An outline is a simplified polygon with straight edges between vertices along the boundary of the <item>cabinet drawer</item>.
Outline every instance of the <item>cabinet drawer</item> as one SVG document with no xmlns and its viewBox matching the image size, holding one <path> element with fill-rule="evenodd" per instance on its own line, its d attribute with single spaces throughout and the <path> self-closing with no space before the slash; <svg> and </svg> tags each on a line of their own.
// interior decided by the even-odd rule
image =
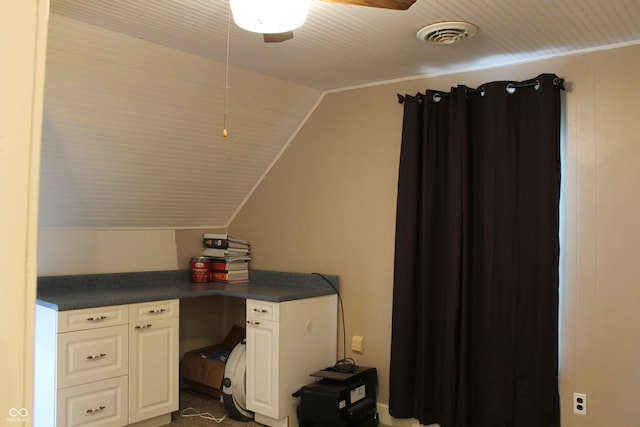
<svg viewBox="0 0 640 427">
<path fill-rule="evenodd" d="M 58 313 L 58 325 L 57 332 L 66 332 L 82 330 L 110 326 L 128 324 L 128 305 L 120 305 L 118 306 L 98 307 L 94 308 L 64 311 Z"/>
<path fill-rule="evenodd" d="M 132 322 L 142 321 L 167 318 L 179 317 L 179 300 L 175 299 L 176 300 L 164 300 L 133 304 L 129 305 L 129 321 Z"/>
<path fill-rule="evenodd" d="M 256 300 L 247 300 L 246 305 L 246 316 L 247 320 L 266 320 L 279 321 L 280 313 L 280 304 L 272 302 Z"/>
<path fill-rule="evenodd" d="M 58 389 L 128 374 L 128 325 L 122 325 L 109 327 L 58 334 L 57 339 L 58 352 L 57 371 L 57 389 Z"/>
<path fill-rule="evenodd" d="M 127 376 L 123 376 L 64 389 L 57 392 L 56 413 L 56 426 L 61 427 L 81 426 L 86 427 L 116 427 L 128 425 L 128 385 Z"/>
</svg>

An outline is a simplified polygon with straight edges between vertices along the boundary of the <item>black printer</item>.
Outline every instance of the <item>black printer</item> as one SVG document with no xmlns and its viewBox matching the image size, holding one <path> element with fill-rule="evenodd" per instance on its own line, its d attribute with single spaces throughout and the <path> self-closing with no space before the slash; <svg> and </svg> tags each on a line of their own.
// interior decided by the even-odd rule
<svg viewBox="0 0 640 427">
<path fill-rule="evenodd" d="M 299 397 L 298 416 L 300 427 L 374 427 L 378 425 L 378 415 L 376 409 L 377 383 L 377 372 L 375 368 L 355 366 L 350 372 L 342 372 L 333 368 L 329 368 L 310 374 L 319 379 L 315 382 L 304 386 L 293 395 Z"/>
</svg>

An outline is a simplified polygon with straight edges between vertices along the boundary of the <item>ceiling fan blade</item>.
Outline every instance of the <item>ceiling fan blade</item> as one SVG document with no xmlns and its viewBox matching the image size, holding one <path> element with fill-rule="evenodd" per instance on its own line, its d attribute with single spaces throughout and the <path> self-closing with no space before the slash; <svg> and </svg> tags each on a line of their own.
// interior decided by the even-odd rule
<svg viewBox="0 0 640 427">
<path fill-rule="evenodd" d="M 290 31 L 289 32 L 277 33 L 263 34 L 263 38 L 265 43 L 277 43 L 292 39 L 293 37 L 293 33 L 294 32 Z"/>
<path fill-rule="evenodd" d="M 399 10 L 406 10 L 416 2 L 416 0 L 320 0 L 322 1 L 331 3 L 346 4 L 379 8 Z"/>
</svg>

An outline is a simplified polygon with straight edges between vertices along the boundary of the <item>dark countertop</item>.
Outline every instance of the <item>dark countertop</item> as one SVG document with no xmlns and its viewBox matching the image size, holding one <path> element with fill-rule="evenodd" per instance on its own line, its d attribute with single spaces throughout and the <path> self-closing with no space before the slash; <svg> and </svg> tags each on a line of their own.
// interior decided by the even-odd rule
<svg viewBox="0 0 640 427">
<path fill-rule="evenodd" d="M 60 311 L 162 300 L 187 298 L 211 295 L 218 295 L 275 302 L 281 302 L 326 295 L 335 294 L 339 284 L 338 277 L 334 275 L 322 275 L 333 283 L 335 289 L 318 274 L 291 273 L 260 270 L 250 270 L 251 281 L 247 283 L 228 284 L 212 282 L 206 283 L 191 283 L 189 270 L 172 271 L 100 274 L 61 276 L 50 276 L 38 278 L 37 304 Z"/>
</svg>

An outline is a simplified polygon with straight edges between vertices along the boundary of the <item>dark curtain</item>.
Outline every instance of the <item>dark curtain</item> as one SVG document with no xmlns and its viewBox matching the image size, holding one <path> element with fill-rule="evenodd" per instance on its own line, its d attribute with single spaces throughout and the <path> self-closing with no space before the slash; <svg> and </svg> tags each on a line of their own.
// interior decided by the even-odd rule
<svg viewBox="0 0 640 427">
<path fill-rule="evenodd" d="M 429 90 L 424 95 L 404 96 L 404 118 L 399 173 L 396 227 L 389 410 L 395 418 L 417 418 L 423 424 L 439 423 L 441 427 L 555 427 L 560 426 L 558 384 L 558 293 L 560 165 L 560 91 L 563 81 L 550 73 L 525 82 L 490 82 L 474 90 L 460 85 L 447 94 Z"/>
</svg>

